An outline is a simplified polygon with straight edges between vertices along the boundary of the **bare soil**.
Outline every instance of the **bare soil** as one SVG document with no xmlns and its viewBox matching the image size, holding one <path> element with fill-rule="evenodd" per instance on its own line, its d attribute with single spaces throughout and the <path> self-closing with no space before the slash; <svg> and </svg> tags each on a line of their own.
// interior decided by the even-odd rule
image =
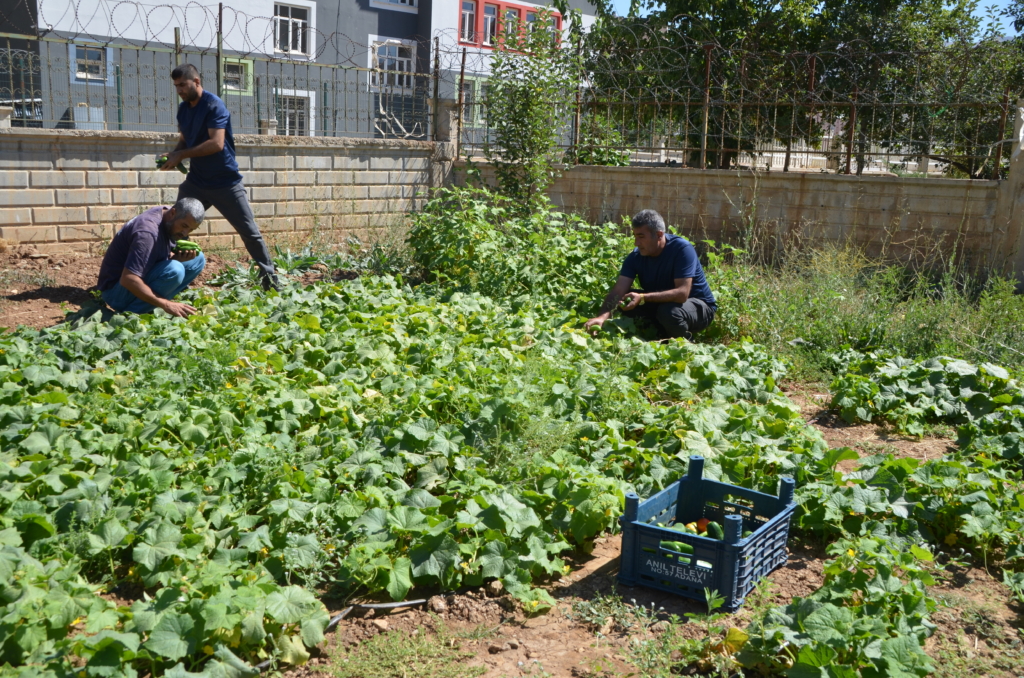
<svg viewBox="0 0 1024 678">
<path fill-rule="evenodd" d="M 67 314 L 76 312 L 91 300 L 90 291 L 96 288 L 102 257 L 86 255 L 82 253 L 58 254 L 39 253 L 33 246 L 18 246 L 13 250 L 0 253 L 0 328 L 12 329 L 22 326 L 38 329 L 51 326 L 64 320 Z M 229 264 L 220 254 L 206 252 L 207 265 L 197 280 L 192 283 L 193 287 L 203 286 Z"/>
</svg>

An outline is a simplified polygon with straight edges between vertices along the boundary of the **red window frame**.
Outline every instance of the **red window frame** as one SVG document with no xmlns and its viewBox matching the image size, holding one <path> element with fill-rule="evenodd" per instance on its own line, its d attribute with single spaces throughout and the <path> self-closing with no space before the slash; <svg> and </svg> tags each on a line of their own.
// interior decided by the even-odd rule
<svg viewBox="0 0 1024 678">
<path fill-rule="evenodd" d="M 476 4 L 476 16 L 474 33 L 476 38 L 475 42 L 462 39 L 462 2 L 458 2 L 459 14 L 458 18 L 459 34 L 459 44 L 478 47 L 485 49 L 494 49 L 495 45 L 484 44 L 484 5 L 492 5 L 498 8 L 497 14 L 499 23 L 496 33 L 499 38 L 505 33 L 505 17 L 508 10 L 515 10 L 519 12 L 520 21 L 524 23 L 528 12 L 540 12 L 543 8 L 536 6 L 498 0 L 474 0 Z M 561 30 L 561 14 L 557 11 L 551 9 L 550 14 L 554 21 L 556 30 Z"/>
</svg>

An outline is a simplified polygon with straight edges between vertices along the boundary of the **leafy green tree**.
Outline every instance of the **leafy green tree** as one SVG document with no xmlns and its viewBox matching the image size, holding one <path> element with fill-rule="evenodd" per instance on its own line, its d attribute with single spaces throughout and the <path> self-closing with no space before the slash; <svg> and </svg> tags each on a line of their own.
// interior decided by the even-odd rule
<svg viewBox="0 0 1024 678">
<path fill-rule="evenodd" d="M 563 160 L 559 145 L 571 136 L 572 110 L 580 77 L 579 51 L 556 30 L 550 12 L 540 11 L 533 24 L 510 22 L 503 26 L 492 61 L 485 104 L 493 131 L 484 144 L 484 155 L 494 167 L 501 192 L 526 206 L 533 204 L 558 175 L 556 164 Z"/>
</svg>

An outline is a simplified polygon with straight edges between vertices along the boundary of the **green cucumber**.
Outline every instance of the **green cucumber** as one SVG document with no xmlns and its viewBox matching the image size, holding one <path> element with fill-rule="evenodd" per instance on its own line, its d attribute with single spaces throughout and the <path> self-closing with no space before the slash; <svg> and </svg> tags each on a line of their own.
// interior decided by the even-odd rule
<svg viewBox="0 0 1024 678">
<path fill-rule="evenodd" d="M 745 539 L 750 537 L 753 533 L 752 531 L 748 530 L 743 532 L 742 537 L 743 538 Z"/>
<path fill-rule="evenodd" d="M 186 250 L 200 252 L 202 251 L 201 247 L 196 243 L 188 240 L 177 240 L 176 244 L 175 249 L 180 250 Z"/>
<path fill-rule="evenodd" d="M 680 542 L 663 540 L 659 544 L 662 549 L 664 549 L 686 554 L 693 554 L 694 550 L 692 546 L 688 544 Z"/>
<path fill-rule="evenodd" d="M 707 537 L 720 541 L 724 540 L 724 531 L 722 527 L 719 523 L 713 521 L 708 523 L 707 528 Z"/>
<path fill-rule="evenodd" d="M 168 159 L 166 155 L 156 158 L 156 166 L 158 170 L 166 163 Z M 181 162 L 176 166 L 180 173 L 187 174 L 188 170 Z"/>
</svg>

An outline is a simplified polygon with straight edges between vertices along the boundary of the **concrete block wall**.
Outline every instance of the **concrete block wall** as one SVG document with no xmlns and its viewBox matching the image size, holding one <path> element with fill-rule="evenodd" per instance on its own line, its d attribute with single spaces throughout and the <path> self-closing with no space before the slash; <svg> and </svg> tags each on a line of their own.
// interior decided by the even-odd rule
<svg viewBox="0 0 1024 678">
<path fill-rule="evenodd" d="M 153 206 L 173 203 L 183 177 L 178 171 L 155 172 L 155 158 L 174 148 L 178 135 L 141 132 L 64 131 L 0 128 L 0 235 L 9 245 L 32 244 L 42 251 L 80 250 L 100 253 L 124 221 Z M 238 135 L 235 139 L 238 162 L 257 222 L 269 241 L 303 242 L 317 234 L 330 237 L 330 242 L 340 242 L 352 235 L 368 243 L 404 226 L 409 212 L 417 208 L 444 176 L 438 170 L 437 143 L 414 141 Z M 212 207 L 195 237 L 202 243 L 238 248 L 243 245 L 231 226 Z"/>
<path fill-rule="evenodd" d="M 955 250 L 975 264 L 1002 267 L 1012 255 L 1012 236 L 1021 230 L 1021 215 L 999 214 L 999 195 L 1012 187 L 1013 181 L 968 180 L 842 175 L 817 173 L 698 170 L 675 168 L 581 166 L 567 169 L 548 191 L 554 203 L 564 210 L 581 214 L 593 222 L 620 221 L 647 207 L 658 210 L 676 231 L 691 238 L 736 243 L 748 242 L 752 232 L 759 238 L 856 243 L 872 255 L 886 255 L 907 259 L 941 250 L 948 254 Z M 461 165 L 456 166 L 456 182 L 461 180 Z"/>
</svg>

